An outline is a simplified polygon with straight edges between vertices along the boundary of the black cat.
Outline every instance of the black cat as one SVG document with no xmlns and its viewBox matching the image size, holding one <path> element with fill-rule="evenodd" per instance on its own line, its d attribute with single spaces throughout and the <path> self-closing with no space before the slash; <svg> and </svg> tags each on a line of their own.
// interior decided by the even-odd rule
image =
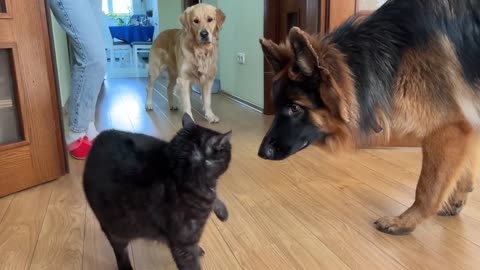
<svg viewBox="0 0 480 270">
<path fill-rule="evenodd" d="M 130 241 L 139 238 L 162 241 L 168 245 L 178 269 L 201 269 L 199 259 L 204 253 L 199 244 L 204 227 L 212 209 L 220 220 L 225 221 L 229 215 L 225 206 L 217 197 L 216 190 L 217 180 L 228 168 L 231 158 L 230 132 L 224 134 L 196 125 L 188 114 L 184 114 L 182 122 L 183 127 L 169 143 L 146 135 L 111 130 L 102 132 L 95 140 L 86 162 L 84 174 L 84 190 L 88 202 L 113 248 L 119 269 L 132 269 L 126 248 Z"/>
</svg>

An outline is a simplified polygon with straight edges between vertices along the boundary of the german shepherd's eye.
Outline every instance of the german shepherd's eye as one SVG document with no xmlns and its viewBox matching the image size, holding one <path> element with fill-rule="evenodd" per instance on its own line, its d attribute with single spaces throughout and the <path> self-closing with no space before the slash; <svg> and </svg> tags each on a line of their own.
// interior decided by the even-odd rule
<svg viewBox="0 0 480 270">
<path fill-rule="evenodd" d="M 197 18 L 195 20 L 194 18 L 194 23 L 197 24 L 201 21 Z"/>
<path fill-rule="evenodd" d="M 208 17 L 207 20 L 208 24 L 209 23 L 213 21 L 213 18 L 212 17 Z"/>
<path fill-rule="evenodd" d="M 291 104 L 290 106 L 289 104 L 288 110 L 288 114 L 291 116 L 293 116 L 303 112 L 304 111 L 302 107 L 297 104 Z"/>
<path fill-rule="evenodd" d="M 295 65 L 292 65 L 291 69 L 294 74 L 298 74 L 300 71 L 300 69 L 297 64 L 293 64 Z"/>
</svg>

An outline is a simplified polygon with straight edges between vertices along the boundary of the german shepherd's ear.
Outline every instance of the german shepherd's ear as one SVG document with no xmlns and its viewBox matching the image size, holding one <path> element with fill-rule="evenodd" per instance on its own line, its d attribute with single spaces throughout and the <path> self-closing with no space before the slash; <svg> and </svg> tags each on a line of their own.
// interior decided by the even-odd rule
<svg viewBox="0 0 480 270">
<path fill-rule="evenodd" d="M 327 44 L 317 44 L 316 50 L 313 44 L 314 40 L 306 33 L 301 30 L 297 27 L 293 27 L 289 33 L 289 39 L 294 53 L 296 65 L 301 74 L 308 77 L 316 73 L 320 75 L 323 81 L 327 87 L 323 87 L 320 92 L 320 96 L 325 104 L 332 113 L 347 123 L 352 120 L 351 111 L 355 111 L 355 98 L 353 92 L 353 86 L 348 66 L 345 64 L 339 51 L 333 47 Z"/>
<path fill-rule="evenodd" d="M 297 27 L 292 27 L 289 33 L 289 40 L 293 50 L 296 62 L 301 73 L 306 76 L 309 76 L 315 73 L 321 67 L 319 57 L 314 48 L 307 33 L 306 33 Z"/>
<path fill-rule="evenodd" d="M 281 46 L 275 43 L 271 40 L 263 38 L 262 37 L 259 41 L 261 45 L 264 55 L 267 60 L 272 67 L 275 74 L 279 72 L 290 62 L 291 58 L 287 48 L 285 46 Z"/>
</svg>

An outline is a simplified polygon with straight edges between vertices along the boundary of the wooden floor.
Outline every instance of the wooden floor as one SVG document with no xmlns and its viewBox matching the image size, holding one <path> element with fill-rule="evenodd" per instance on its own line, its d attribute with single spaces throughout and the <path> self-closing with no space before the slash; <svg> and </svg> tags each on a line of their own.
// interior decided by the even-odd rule
<svg viewBox="0 0 480 270">
<path fill-rule="evenodd" d="M 271 119 L 238 104 L 218 94 L 213 99 L 214 109 L 221 118 L 221 123 L 212 127 L 222 131 L 233 129 L 233 159 L 229 170 L 220 181 L 219 194 L 229 208 L 231 218 L 224 224 L 211 217 L 201 243 L 207 254 L 201 261 L 205 269 L 273 269 L 480 269 L 480 194 L 475 190 L 467 206 L 458 218 L 436 217 L 420 226 L 412 235 L 399 237 L 384 234 L 374 230 L 373 223 L 379 216 L 400 214 L 412 203 L 420 167 L 421 153 L 415 149 L 389 150 L 364 150 L 355 154 L 334 158 L 314 148 L 307 149 L 285 161 L 276 162 L 260 160 L 257 156 L 257 149 Z M 82 162 L 71 160 L 71 174 L 58 180 L 0 199 L 0 269 L 85 269 L 116 269 L 113 253 L 85 200 L 81 187 Z M 165 99 L 157 92 L 155 96 L 155 110 L 147 114 L 144 109 L 145 84 L 143 80 L 114 79 L 108 82 L 100 98 L 97 124 L 100 129 L 115 128 L 146 133 L 168 139 L 177 131 L 181 124 L 181 113 L 168 111 Z M 130 244 L 130 254 L 136 269 L 176 269 L 169 252 L 163 245 L 141 241 Z M 200 115 L 199 97 L 195 95 L 193 103 L 197 122 L 207 125 Z"/>
</svg>

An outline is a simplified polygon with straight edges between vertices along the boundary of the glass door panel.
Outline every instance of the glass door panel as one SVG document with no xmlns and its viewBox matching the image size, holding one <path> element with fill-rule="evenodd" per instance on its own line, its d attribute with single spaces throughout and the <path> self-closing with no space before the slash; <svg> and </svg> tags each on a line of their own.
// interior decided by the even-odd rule
<svg viewBox="0 0 480 270">
<path fill-rule="evenodd" d="M 0 13 L 6 13 L 6 1 L 4 0 L 0 0 Z"/>
<path fill-rule="evenodd" d="M 8 144 L 18 142 L 23 140 L 23 135 L 21 131 L 21 126 L 16 99 L 16 81 L 14 76 L 12 50 L 10 49 L 0 49 L 0 145 Z"/>
</svg>

